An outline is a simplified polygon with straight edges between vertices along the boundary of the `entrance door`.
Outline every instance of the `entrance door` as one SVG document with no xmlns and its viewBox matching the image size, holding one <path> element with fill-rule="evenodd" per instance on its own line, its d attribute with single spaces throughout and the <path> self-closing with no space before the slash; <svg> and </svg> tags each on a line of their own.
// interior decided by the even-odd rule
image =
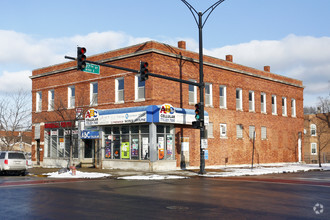
<svg viewBox="0 0 330 220">
<path fill-rule="evenodd" d="M 36 140 L 37 142 L 37 165 L 40 165 L 40 139 Z"/>
<path fill-rule="evenodd" d="M 86 139 L 85 142 L 84 157 L 85 158 L 93 158 L 94 154 L 94 149 L 95 145 L 94 144 L 94 140 L 90 139 Z"/>
</svg>

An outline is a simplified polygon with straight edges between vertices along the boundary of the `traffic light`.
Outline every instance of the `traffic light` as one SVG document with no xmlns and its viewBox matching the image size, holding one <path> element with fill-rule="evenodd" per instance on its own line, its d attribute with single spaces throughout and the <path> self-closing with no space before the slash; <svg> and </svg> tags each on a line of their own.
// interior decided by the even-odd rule
<svg viewBox="0 0 330 220">
<path fill-rule="evenodd" d="M 197 120 L 192 122 L 192 127 L 195 129 L 200 129 L 202 126 L 202 124 L 200 120 L 201 104 L 202 103 L 199 103 L 195 104 L 195 119 Z"/>
<path fill-rule="evenodd" d="M 85 54 L 86 52 L 86 48 L 82 47 L 77 47 L 77 70 L 83 71 L 83 70 L 86 66 L 86 61 L 85 63 L 86 58 Z"/>
<path fill-rule="evenodd" d="M 142 62 L 141 60 L 140 65 L 140 81 L 144 81 L 148 79 L 148 63 L 146 62 Z"/>
</svg>

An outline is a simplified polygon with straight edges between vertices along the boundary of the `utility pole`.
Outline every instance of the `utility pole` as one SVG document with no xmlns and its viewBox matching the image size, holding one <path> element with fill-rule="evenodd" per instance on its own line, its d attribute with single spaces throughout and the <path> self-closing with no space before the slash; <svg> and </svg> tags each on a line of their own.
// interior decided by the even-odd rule
<svg viewBox="0 0 330 220">
<path fill-rule="evenodd" d="M 204 114 L 204 105 L 205 107 L 204 98 L 204 89 L 205 87 L 203 69 L 203 38 L 202 33 L 203 27 L 205 24 L 208 18 L 214 9 L 224 1 L 225 0 L 220 0 L 215 3 L 202 13 L 203 12 L 198 12 L 185 0 L 181 0 L 189 9 L 191 12 L 195 20 L 198 27 L 199 33 L 199 76 L 200 82 L 199 80 L 200 100 L 200 120 L 201 124 L 200 129 L 200 169 L 199 174 L 204 174 L 206 173 L 205 168 L 205 159 L 204 150 L 202 144 L 202 139 L 203 141 L 205 135 Z M 206 18 L 204 22 L 203 22 L 202 18 L 204 14 L 205 14 L 208 13 Z M 197 20 L 196 15 L 198 15 L 198 19 Z"/>
</svg>

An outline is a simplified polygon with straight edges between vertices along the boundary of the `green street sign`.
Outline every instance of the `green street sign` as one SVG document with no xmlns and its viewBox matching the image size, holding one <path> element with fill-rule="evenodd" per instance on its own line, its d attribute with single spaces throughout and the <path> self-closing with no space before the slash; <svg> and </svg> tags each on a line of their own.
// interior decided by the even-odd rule
<svg viewBox="0 0 330 220">
<path fill-rule="evenodd" d="M 90 63 L 86 63 L 86 67 L 82 70 L 85 72 L 96 74 L 100 74 L 100 66 L 98 65 L 92 64 Z"/>
</svg>

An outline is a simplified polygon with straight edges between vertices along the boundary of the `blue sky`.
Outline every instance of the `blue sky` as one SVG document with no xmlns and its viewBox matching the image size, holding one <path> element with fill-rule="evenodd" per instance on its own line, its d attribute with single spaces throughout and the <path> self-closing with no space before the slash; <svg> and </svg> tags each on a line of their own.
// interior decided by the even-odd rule
<svg viewBox="0 0 330 220">
<path fill-rule="evenodd" d="M 179 0 L 156 1 L 152 0 L 125 0 L 121 1 L 107 0 L 96 0 L 92 1 L 82 0 L 58 0 L 54 1 L 36 0 L 0 0 L 0 67 L 0 92 L 12 91 L 21 88 L 31 90 L 31 82 L 28 77 L 34 69 L 65 62 L 64 55 L 75 56 L 76 45 L 85 46 L 88 50 L 87 55 L 103 52 L 143 42 L 149 40 L 154 40 L 176 46 L 178 40 L 186 40 L 188 50 L 198 51 L 198 29 L 191 13 L 186 6 Z M 271 72 L 301 80 L 306 87 L 304 93 L 305 105 L 315 105 L 319 96 L 326 97 L 330 92 L 330 30 L 329 26 L 330 16 L 330 0 L 278 0 L 274 1 L 264 0 L 226 0 L 213 11 L 205 25 L 203 31 L 204 54 L 224 59 L 226 54 L 233 54 L 234 62 L 262 70 L 265 65 L 271 66 Z M 217 0 L 187 0 L 198 11 L 204 11 Z"/>
</svg>

